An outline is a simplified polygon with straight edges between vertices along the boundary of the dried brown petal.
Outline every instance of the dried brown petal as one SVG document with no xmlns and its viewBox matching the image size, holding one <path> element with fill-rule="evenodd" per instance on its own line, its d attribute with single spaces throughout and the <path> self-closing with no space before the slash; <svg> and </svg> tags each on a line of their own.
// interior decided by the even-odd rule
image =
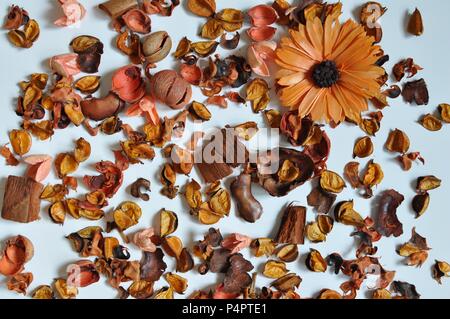
<svg viewBox="0 0 450 319">
<path fill-rule="evenodd" d="M 74 84 L 74 87 L 84 94 L 92 94 L 96 92 L 100 87 L 100 81 L 101 77 L 99 76 L 84 76 L 76 81 Z"/>
<path fill-rule="evenodd" d="M 292 262 L 296 260 L 299 254 L 298 250 L 298 246 L 295 244 L 287 244 L 277 249 L 276 254 L 276 255 L 281 261 L 286 262 Z"/>
<path fill-rule="evenodd" d="M 272 255 L 275 249 L 276 245 L 274 241 L 272 239 L 268 238 L 259 238 L 254 240 L 251 244 L 251 248 L 253 249 L 254 254 L 256 257 L 260 257 L 264 255 L 268 256 Z"/>
<path fill-rule="evenodd" d="M 154 282 L 143 280 L 138 280 L 134 282 L 128 287 L 127 291 L 133 298 L 140 299 L 149 299 L 152 295 L 154 291 L 153 288 Z"/>
<path fill-rule="evenodd" d="M 164 237 L 171 234 L 176 231 L 176 230 L 178 226 L 178 218 L 176 214 L 174 212 L 163 209 L 160 213 L 160 237 Z"/>
<path fill-rule="evenodd" d="M 407 135 L 402 131 L 398 129 L 394 129 L 396 130 L 391 131 L 389 135 L 385 145 L 386 149 L 390 151 L 391 152 L 397 152 L 402 154 L 406 153 L 409 149 L 410 145 L 410 141 Z"/>
<path fill-rule="evenodd" d="M 400 294 L 400 296 L 404 299 L 419 299 L 420 295 L 417 291 L 415 285 L 410 284 L 406 282 L 398 281 L 393 281 L 391 286 L 391 290 L 392 290 L 396 293 Z"/>
<path fill-rule="evenodd" d="M 354 210 L 353 205 L 353 201 L 342 201 L 337 204 L 334 211 L 335 216 L 336 220 L 337 221 L 346 225 L 349 225 L 357 227 L 363 227 L 365 224 L 363 219 L 359 213 Z"/>
<path fill-rule="evenodd" d="M 74 157 L 76 161 L 80 163 L 85 161 L 90 157 L 91 151 L 91 146 L 89 142 L 83 138 L 79 138 L 76 142 L 76 146 L 74 152 Z"/>
<path fill-rule="evenodd" d="M 414 210 L 416 214 L 416 218 L 417 218 L 423 215 L 429 206 L 430 198 L 429 194 L 426 192 L 422 194 L 418 194 L 413 198 L 412 203 L 413 210 Z"/>
<path fill-rule="evenodd" d="M 311 249 L 306 259 L 305 263 L 309 270 L 316 272 L 325 272 L 327 268 L 327 263 L 323 257 L 321 255 L 319 251 L 312 249 Z"/>
<path fill-rule="evenodd" d="M 302 280 L 299 276 L 293 273 L 290 273 L 278 279 L 271 283 L 271 286 L 282 292 L 286 292 L 294 290 L 296 288 L 298 288 Z"/>
<path fill-rule="evenodd" d="M 264 264 L 264 268 L 263 273 L 266 277 L 271 278 L 279 278 L 287 274 L 290 271 L 286 268 L 286 264 L 283 262 L 281 262 L 273 260 L 269 260 Z"/>
<path fill-rule="evenodd" d="M 408 58 L 408 59 L 403 60 L 394 65 L 393 69 L 393 73 L 397 81 L 401 81 L 405 75 L 406 74 L 408 74 L 407 78 L 410 78 L 417 74 L 418 71 L 423 69 L 420 66 L 415 64 L 412 58 Z"/>
<path fill-rule="evenodd" d="M 73 154 L 69 153 L 61 153 L 56 156 L 54 163 L 57 173 L 59 178 L 62 178 L 76 171 L 79 165 L 77 160 L 76 159 Z"/>
<path fill-rule="evenodd" d="M 410 17 L 408 24 L 408 29 L 407 27 L 408 32 L 412 34 L 412 35 L 419 36 L 423 34 L 424 30 L 424 28 L 422 18 L 420 11 L 416 8 L 412 15 Z"/>
<path fill-rule="evenodd" d="M 429 95 L 428 91 L 427 86 L 424 79 L 420 79 L 418 80 L 405 83 L 402 93 L 404 100 L 409 103 L 415 102 L 418 105 L 427 105 L 429 101 Z"/>
<path fill-rule="evenodd" d="M 187 8 L 194 14 L 203 17 L 208 17 L 213 16 L 216 10 L 216 4 L 215 0 L 188 0 L 187 3 Z"/>
<path fill-rule="evenodd" d="M 182 58 L 190 52 L 192 51 L 191 45 L 191 41 L 189 40 L 185 37 L 183 37 L 180 41 L 176 49 L 176 51 L 174 54 L 175 58 L 178 59 Z"/>
<path fill-rule="evenodd" d="M 24 155 L 29 152 L 30 148 L 31 148 L 32 142 L 31 135 L 25 130 L 18 130 L 14 129 L 9 133 L 9 137 L 12 148 L 15 153 L 20 156 Z"/>
<path fill-rule="evenodd" d="M 317 216 L 317 224 L 321 232 L 325 234 L 325 235 L 329 234 L 332 230 L 333 229 L 334 221 L 330 216 L 321 214 L 323 215 L 321 215 Z"/>
<path fill-rule="evenodd" d="M 265 109 L 269 103 L 270 99 L 269 94 L 269 87 L 267 83 L 264 79 L 256 78 L 247 84 L 246 89 L 246 100 L 251 102 L 253 112 L 259 112 Z"/>
<path fill-rule="evenodd" d="M 336 195 L 325 191 L 323 190 L 319 187 L 314 187 L 311 191 L 307 197 L 307 201 L 308 205 L 312 206 L 316 209 L 319 214 L 327 214 L 332 206 L 336 199 Z"/>
<path fill-rule="evenodd" d="M 32 295 L 32 298 L 35 299 L 54 299 L 54 293 L 51 287 L 47 285 L 39 285 L 34 291 Z"/>
<path fill-rule="evenodd" d="M 450 105 L 448 104 L 443 103 L 439 105 L 438 108 L 441 118 L 442 121 L 446 123 L 450 123 Z"/>
<path fill-rule="evenodd" d="M 361 182 L 359 176 L 359 163 L 357 162 L 351 162 L 347 163 L 344 169 L 344 176 L 350 184 L 354 189 L 358 188 L 361 184 Z"/>
<path fill-rule="evenodd" d="M 181 240 L 179 237 L 173 236 L 169 236 L 162 238 L 162 247 L 167 254 L 172 257 L 177 258 L 180 256 L 183 249 L 183 245 Z"/>
<path fill-rule="evenodd" d="M 376 185 L 380 184 L 384 177 L 384 174 L 382 169 L 380 165 L 376 163 L 374 163 L 372 159 L 368 164 L 364 174 L 362 178 L 362 183 L 366 188 L 366 193 L 364 196 L 368 197 L 372 197 L 372 192 L 371 188 Z"/>
<path fill-rule="evenodd" d="M 209 19 L 208 19 L 206 23 L 202 26 L 200 36 L 201 34 L 201 37 L 206 39 L 213 40 L 221 36 L 224 32 L 223 26 L 221 21 L 213 18 Z"/>
<path fill-rule="evenodd" d="M 442 127 L 442 123 L 438 118 L 431 114 L 427 114 L 421 118 L 420 121 L 421 125 L 425 128 L 430 131 L 439 131 Z"/>
<path fill-rule="evenodd" d="M 383 192 L 380 198 L 378 206 L 377 225 L 379 232 L 383 234 L 388 237 L 392 235 L 396 237 L 400 236 L 403 232 L 403 227 L 402 223 L 398 220 L 397 213 L 397 208 L 400 206 L 404 199 L 403 195 L 392 189 Z"/>
<path fill-rule="evenodd" d="M 130 227 L 137 224 L 142 214 L 142 210 L 141 210 L 140 206 L 133 202 L 127 201 L 120 204 L 118 208 L 113 212 L 113 215 L 115 223 L 121 230 L 125 230 Z"/>
<path fill-rule="evenodd" d="M 143 178 L 138 178 L 135 182 L 131 184 L 130 188 L 130 192 L 132 196 L 136 198 L 140 198 L 145 201 L 147 201 L 151 198 L 148 194 L 140 192 L 142 188 L 147 191 L 150 191 L 150 181 Z"/>
<path fill-rule="evenodd" d="M 239 45 L 240 39 L 240 35 L 237 31 L 234 36 L 230 39 L 227 39 L 225 33 L 221 35 L 220 44 L 224 49 L 231 50 L 235 49 Z"/>
<path fill-rule="evenodd" d="M 434 265 L 433 268 L 433 278 L 440 284 L 442 283 L 441 280 L 442 277 L 449 277 L 450 269 L 450 264 L 444 261 L 440 261 L 436 260 Z"/>
<path fill-rule="evenodd" d="M 374 150 L 373 144 L 371 138 L 366 136 L 366 137 L 359 138 L 355 143 L 353 150 L 353 158 L 357 157 L 362 158 L 368 157 L 369 156 L 373 154 L 373 150 Z"/>
<path fill-rule="evenodd" d="M 164 272 L 167 267 L 166 263 L 163 260 L 164 255 L 161 249 L 157 248 L 155 252 L 144 252 L 144 256 L 141 262 L 140 271 L 140 279 L 148 281 L 157 281 L 161 276 Z"/>
<path fill-rule="evenodd" d="M 59 278 L 61 279 L 56 279 L 54 283 L 55 289 L 61 299 L 75 299 L 78 294 L 78 290 L 76 287 L 72 286 L 68 286 L 66 281 L 67 280 Z"/>
<path fill-rule="evenodd" d="M 9 278 L 7 282 L 7 286 L 8 290 L 14 291 L 21 294 L 26 295 L 26 291 L 29 286 L 33 280 L 33 274 L 29 272 L 22 272 L 24 273 L 17 274 Z"/>
<path fill-rule="evenodd" d="M 419 192 L 426 192 L 430 190 L 438 188 L 441 184 L 441 180 L 435 176 L 431 175 L 426 176 L 418 177 L 417 182 L 416 190 Z"/>
<path fill-rule="evenodd" d="M 328 191 L 334 193 L 340 193 L 346 187 L 345 182 L 337 173 L 327 170 L 326 170 L 321 173 L 320 178 L 320 185 L 323 190 Z"/>
<path fill-rule="evenodd" d="M 168 282 L 170 286 L 173 290 L 174 291 L 179 294 L 184 294 L 188 286 L 188 284 L 187 279 L 184 278 L 176 274 L 172 273 L 167 273 L 165 276 L 166 281 Z"/>
</svg>

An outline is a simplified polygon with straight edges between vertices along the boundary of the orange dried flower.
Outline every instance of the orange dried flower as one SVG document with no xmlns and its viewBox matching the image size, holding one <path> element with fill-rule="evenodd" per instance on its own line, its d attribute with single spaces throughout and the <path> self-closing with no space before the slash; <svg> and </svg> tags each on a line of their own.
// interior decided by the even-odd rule
<svg viewBox="0 0 450 319">
<path fill-rule="evenodd" d="M 298 31 L 289 29 L 289 37 L 283 37 L 276 52 L 276 62 L 281 68 L 277 74 L 278 84 L 283 88 L 278 91 L 281 104 L 293 110 L 297 109 L 301 118 L 310 115 L 314 121 L 321 121 L 339 123 L 347 117 L 351 119 L 359 118 L 360 113 L 368 109 L 368 100 L 380 93 L 380 85 L 376 80 L 386 72 L 374 63 L 379 59 L 380 47 L 373 45 L 374 39 L 366 35 L 363 27 L 350 19 L 343 24 L 331 16 L 328 16 L 323 25 L 319 17 L 308 20 L 305 25 L 299 24 Z"/>
</svg>

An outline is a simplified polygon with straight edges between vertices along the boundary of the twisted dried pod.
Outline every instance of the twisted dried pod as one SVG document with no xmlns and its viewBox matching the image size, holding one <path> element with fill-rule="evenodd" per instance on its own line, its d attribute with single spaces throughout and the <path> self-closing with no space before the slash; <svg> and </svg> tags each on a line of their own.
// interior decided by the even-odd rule
<svg viewBox="0 0 450 319">
<path fill-rule="evenodd" d="M 162 70 L 153 75 L 150 80 L 150 87 L 151 91 L 155 98 L 165 104 L 174 109 L 178 109 L 182 108 L 188 104 L 192 96 L 192 90 L 191 85 L 180 76 L 175 71 L 171 70 Z"/>
<path fill-rule="evenodd" d="M 256 200 L 251 191 L 251 174 L 242 173 L 232 182 L 230 187 L 231 193 L 236 202 L 238 211 L 241 217 L 247 221 L 253 223 L 261 217 L 263 210 L 263 208 L 259 201 Z"/>
</svg>

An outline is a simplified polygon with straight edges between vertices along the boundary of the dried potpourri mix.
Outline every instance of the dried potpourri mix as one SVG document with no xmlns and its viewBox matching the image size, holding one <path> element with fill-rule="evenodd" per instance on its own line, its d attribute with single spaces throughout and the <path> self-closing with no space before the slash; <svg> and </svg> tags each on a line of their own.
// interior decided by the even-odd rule
<svg viewBox="0 0 450 319">
<path fill-rule="evenodd" d="M 411 57 L 399 61 L 391 71 L 382 67 L 390 59 L 381 46 L 383 31 L 378 21 L 388 8 L 377 2 L 368 2 L 360 8 L 359 21 L 342 19 L 343 2 L 325 3 L 321 0 L 273 1 L 269 4 L 258 4 L 243 11 L 227 7 L 213 0 L 186 0 L 184 8 L 178 0 L 108 0 L 95 8 L 108 15 L 117 34 L 113 42 L 120 52 L 128 56 L 130 64 L 116 67 L 108 84 L 98 72 L 105 49 L 103 42 L 94 35 L 80 35 L 69 41 L 70 52 L 49 57 L 49 73 L 34 73 L 19 83 L 21 91 L 15 109 L 21 125 L 7 133 L 9 141 L 1 146 L 1 155 L 9 166 L 27 166 L 23 176 L 7 175 L 1 217 L 20 224 L 39 221 L 43 205 L 54 224 L 63 224 L 68 219 L 101 220 L 100 224 L 84 227 L 65 236 L 80 260 L 67 265 L 67 274 L 28 291 L 34 275 L 25 269 L 34 252 L 33 244 L 26 236 L 18 235 L 7 239 L 0 255 L 0 273 L 5 276 L 8 289 L 37 299 L 76 298 L 80 289 L 96 283 L 104 276 L 121 298 L 168 299 L 182 296 L 190 285 L 184 273 L 220 273 L 219 281 L 209 290 L 198 290 L 184 297 L 195 299 L 301 299 L 302 277 L 289 269 L 289 263 L 299 262 L 302 253 L 307 271 L 343 273 L 344 278 L 339 291 L 324 288 L 312 297 L 322 299 L 351 299 L 361 296 L 361 287 L 370 287 L 373 298 L 420 298 L 413 284 L 397 280 L 395 271 L 384 269 L 375 244 L 384 237 L 398 237 L 405 232 L 396 210 L 409 201 L 418 218 L 428 209 L 432 191 L 442 184 L 434 174 L 417 177 L 415 198 L 407 199 L 395 189 L 376 191 L 384 177 L 383 168 L 373 156 L 376 147 L 372 139 L 381 128 L 383 110 L 391 100 L 402 96 L 406 102 L 424 106 L 430 101 L 425 79 L 409 80 L 423 69 Z M 180 214 L 190 214 L 202 225 L 213 225 L 229 217 L 232 207 L 249 227 L 265 216 L 263 206 L 252 191 L 257 184 L 270 196 L 282 197 L 308 182 L 312 183 L 312 190 L 306 198 L 284 205 L 273 236 L 264 233 L 254 239 L 243 233 L 222 234 L 219 228 L 211 227 L 203 234 L 194 234 L 194 243 L 177 235 Z M 194 131 L 187 145 L 176 144 L 194 121 L 207 122 L 212 116 L 211 107 L 234 108 L 239 104 L 250 105 L 255 117 L 263 116 L 268 128 L 279 129 L 289 147 L 278 147 L 255 154 L 247 146 L 261 128 L 253 120 L 232 126 L 226 123 L 210 132 Z M 344 122 L 359 126 L 362 136 L 354 142 L 352 158 L 370 158 L 362 168 L 357 160 L 349 162 L 337 172 L 326 167 L 333 143 L 323 126 L 336 127 Z M 28 49 L 39 37 L 39 25 L 24 9 L 12 4 L 4 24 L 11 44 Z M 351 235 L 357 239 L 353 257 L 345 259 L 339 251 L 325 255 L 316 249 L 301 253 L 299 245 L 325 242 L 336 222 L 355 228 Z M 174 44 L 170 34 L 152 23 L 152 15 L 159 15 L 169 19 L 174 11 L 186 9 L 201 22 L 199 35 L 187 35 Z M 417 162 L 426 163 L 419 151 L 410 149 L 411 141 L 404 131 L 394 127 L 383 146 L 406 172 Z M 143 202 L 152 202 L 154 188 L 149 175 L 157 173 L 161 195 L 184 202 L 185 212 L 177 212 L 161 207 L 153 226 L 139 229 L 144 213 Z M 30 154 L 32 144 L 39 141 L 51 144 L 51 137 L 74 126 L 83 126 L 92 137 L 89 141 L 81 136 L 59 154 Z M 114 150 L 103 160 L 93 164 L 97 174 L 76 178 L 76 171 L 88 162 L 98 134 L 121 135 Z M 414 226 L 410 240 L 393 252 L 405 258 L 405 265 L 420 267 L 426 262 L 430 247 Z M 53 23 L 60 28 L 81 22 L 87 12 L 78 0 L 58 0 L 63 15 Z M 426 130 L 437 131 L 450 121 L 450 105 L 441 103 L 434 113 L 424 114 L 419 122 Z M 164 165 L 139 177 L 129 185 L 123 185 L 128 167 L 162 156 Z M 421 14 L 416 8 L 405 27 L 409 33 L 419 37 L 425 31 Z M 440 283 L 450 272 L 449 263 L 435 260 L 431 276 Z M 374 201 L 375 214 L 359 213 L 359 200 Z M 129 198 L 115 206 L 109 203 L 121 189 L 128 186 Z M 357 190 L 357 201 L 337 197 L 348 186 Z M 174 69 L 154 70 L 163 59 L 175 60 Z M 141 116 L 144 121 L 143 127 L 132 127 L 125 118 Z M 173 117 L 159 116 L 164 105 L 178 111 Z M 214 148 L 213 161 L 195 157 Z M 132 260 L 129 248 L 139 248 L 142 259 Z M 59 182 L 45 185 L 45 181 L 53 169 Z M 262 286 L 257 284 L 259 276 L 269 278 L 272 283 Z M 308 210 L 302 203 L 317 213 L 314 219 L 307 218 Z M 194 90 L 205 96 L 201 101 L 193 99 Z M 189 176 L 194 169 L 199 173 L 201 181 Z M 183 186 L 178 179 L 184 175 L 190 177 Z M 218 47 L 230 51 L 224 55 L 217 54 Z M 235 51 L 245 38 L 244 50 Z M 174 270 L 167 266 L 169 259 L 175 263 Z M 389 73 L 393 74 L 394 83 L 390 83 Z M 282 108 L 267 108 L 278 103 Z"/>
</svg>

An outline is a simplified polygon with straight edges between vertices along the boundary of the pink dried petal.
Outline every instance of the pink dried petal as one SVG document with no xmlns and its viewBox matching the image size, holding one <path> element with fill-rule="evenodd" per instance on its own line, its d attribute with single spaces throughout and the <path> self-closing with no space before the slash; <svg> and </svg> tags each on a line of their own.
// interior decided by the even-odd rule
<svg viewBox="0 0 450 319">
<path fill-rule="evenodd" d="M 228 101 L 226 100 L 226 96 L 222 95 L 221 96 L 217 95 L 209 97 L 206 101 L 206 103 L 212 105 L 216 105 L 223 108 L 227 108 L 228 104 Z"/>
<path fill-rule="evenodd" d="M 62 9 L 64 14 L 64 16 L 56 20 L 54 24 L 58 26 L 67 26 L 72 25 L 80 21 L 85 17 L 86 11 L 82 4 L 81 4 L 76 0 L 59 0 Z"/>
<path fill-rule="evenodd" d="M 156 125 L 160 122 L 160 119 L 156 107 L 155 99 L 151 96 L 144 96 L 140 101 L 130 106 L 126 112 L 126 116 L 138 116 L 142 115 L 146 117 L 147 122 Z"/>
<path fill-rule="evenodd" d="M 31 178 L 38 182 L 42 182 L 49 175 L 52 165 L 52 157 L 48 155 L 31 155 L 25 158 L 24 157 L 24 162 L 29 165 L 28 171 L 27 169 L 26 175 Z"/>
<path fill-rule="evenodd" d="M 237 233 L 233 233 L 227 237 L 222 241 L 222 247 L 226 249 L 231 251 L 231 254 L 234 254 L 245 248 L 249 247 L 251 243 L 252 239 L 248 236 Z"/>
<path fill-rule="evenodd" d="M 150 32 L 151 28 L 151 21 L 149 16 L 143 11 L 139 9 L 133 9 L 126 12 L 123 16 L 122 14 L 122 19 L 126 25 L 131 31 L 144 34 Z"/>
<path fill-rule="evenodd" d="M 112 81 L 112 91 L 118 95 L 121 99 L 127 102 L 132 103 L 137 101 L 141 99 L 145 94 L 145 84 L 141 76 L 141 69 L 137 66 L 132 65 L 128 65 L 123 67 L 119 69 L 113 74 Z"/>
<path fill-rule="evenodd" d="M 259 5 L 252 7 L 247 13 L 250 18 L 252 25 L 257 26 L 266 26 L 272 24 L 276 22 L 278 18 L 278 15 L 276 11 L 272 6 L 266 5 Z"/>
<path fill-rule="evenodd" d="M 276 32 L 276 28 L 269 26 L 263 26 L 259 27 L 252 27 L 246 31 L 248 35 L 253 41 L 257 42 L 270 40 L 272 39 Z"/>
<path fill-rule="evenodd" d="M 69 54 L 65 54 L 54 56 L 50 59 L 50 68 L 55 72 L 65 77 L 69 77 L 80 73 L 81 71 L 79 68 L 77 61 L 79 54 L 71 53 Z"/>
<path fill-rule="evenodd" d="M 154 230 L 152 227 L 145 229 L 136 233 L 133 237 L 133 243 L 137 246 L 142 250 L 146 252 L 155 252 L 156 250 L 156 245 L 151 241 L 152 237 L 155 233 L 154 234 Z"/>
<path fill-rule="evenodd" d="M 265 77 L 270 76 L 270 71 L 267 62 L 271 62 L 274 57 L 274 52 L 276 48 L 276 43 L 272 41 L 262 41 L 251 44 L 248 48 L 247 54 L 248 62 L 254 72 L 258 75 Z"/>
</svg>

